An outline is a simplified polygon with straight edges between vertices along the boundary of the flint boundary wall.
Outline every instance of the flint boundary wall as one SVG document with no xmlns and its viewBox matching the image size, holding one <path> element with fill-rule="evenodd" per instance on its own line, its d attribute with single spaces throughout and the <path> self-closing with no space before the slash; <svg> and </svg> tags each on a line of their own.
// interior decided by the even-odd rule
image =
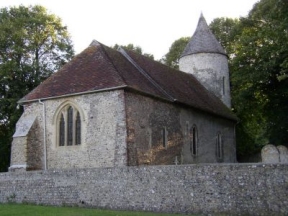
<svg viewBox="0 0 288 216">
<path fill-rule="evenodd" d="M 86 206 L 99 208 L 148 211 L 182 213 L 210 214 L 215 215 L 219 214 L 236 215 L 288 215 L 288 164 L 203 164 L 199 165 L 157 166 L 128 167 L 62 170 L 56 170 L 7 173 L 0 173 L 0 203 L 10 202 L 43 204 L 48 205 L 69 205 Z"/>
</svg>

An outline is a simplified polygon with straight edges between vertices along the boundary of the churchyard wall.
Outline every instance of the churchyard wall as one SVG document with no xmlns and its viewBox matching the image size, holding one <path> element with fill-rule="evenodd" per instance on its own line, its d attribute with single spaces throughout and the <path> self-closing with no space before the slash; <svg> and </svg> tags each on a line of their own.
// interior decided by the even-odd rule
<svg viewBox="0 0 288 216">
<path fill-rule="evenodd" d="M 62 206 L 65 205 L 113 209 L 184 213 L 192 213 L 204 215 L 288 215 L 288 164 L 215 164 L 152 166 L 105 168 L 58 170 L 20 172 L 0 173 L 0 203 L 12 202 Z"/>
</svg>

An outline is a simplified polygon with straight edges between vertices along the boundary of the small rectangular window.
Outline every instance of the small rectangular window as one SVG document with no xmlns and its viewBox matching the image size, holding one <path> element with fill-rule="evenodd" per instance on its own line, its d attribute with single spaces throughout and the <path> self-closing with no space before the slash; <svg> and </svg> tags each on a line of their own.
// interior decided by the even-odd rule
<svg viewBox="0 0 288 216">
<path fill-rule="evenodd" d="M 162 136 L 163 146 L 165 148 L 167 148 L 167 132 L 166 128 L 167 127 L 163 128 L 162 132 Z"/>
<path fill-rule="evenodd" d="M 197 130 L 196 126 L 193 126 L 190 130 L 190 135 L 189 133 L 190 141 L 190 151 L 192 155 L 192 156 L 196 156 L 197 154 Z"/>
<path fill-rule="evenodd" d="M 223 146 L 222 135 L 220 133 L 217 135 L 216 146 L 216 154 L 217 158 L 221 160 L 222 158 L 223 160 Z"/>
<path fill-rule="evenodd" d="M 223 95 L 225 95 L 225 77 L 223 77 Z"/>
<path fill-rule="evenodd" d="M 148 146 L 150 150 L 152 146 L 152 132 L 151 128 L 148 128 L 147 130 L 148 142 Z"/>
<path fill-rule="evenodd" d="M 196 155 L 196 129 L 197 128 L 193 127 L 193 143 L 192 154 L 195 155 Z"/>
</svg>

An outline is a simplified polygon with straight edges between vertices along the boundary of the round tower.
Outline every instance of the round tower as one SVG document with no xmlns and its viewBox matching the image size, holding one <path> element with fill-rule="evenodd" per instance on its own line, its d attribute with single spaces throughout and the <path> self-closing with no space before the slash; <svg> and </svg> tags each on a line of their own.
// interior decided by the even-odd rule
<svg viewBox="0 0 288 216">
<path fill-rule="evenodd" d="M 207 89 L 221 99 L 224 104 L 231 109 L 230 82 L 228 64 L 228 58 L 226 53 L 223 48 L 210 30 L 205 19 L 201 13 L 196 30 L 184 50 L 179 60 L 179 69 L 184 72 L 193 74 L 202 84 Z"/>
</svg>

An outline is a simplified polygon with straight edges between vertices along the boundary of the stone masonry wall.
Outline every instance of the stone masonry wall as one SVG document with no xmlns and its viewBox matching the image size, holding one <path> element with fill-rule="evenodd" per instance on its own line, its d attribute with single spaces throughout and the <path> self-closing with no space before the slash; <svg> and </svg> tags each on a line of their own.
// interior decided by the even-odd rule
<svg viewBox="0 0 288 216">
<path fill-rule="evenodd" d="M 125 92 L 126 111 L 127 121 L 127 140 L 128 162 L 130 166 L 147 164 L 154 165 L 174 164 L 175 157 L 180 158 L 181 150 L 183 143 L 183 137 L 180 122 L 180 112 L 176 106 L 137 94 Z M 163 146 L 163 130 L 166 130 L 167 134 L 167 146 Z"/>
<path fill-rule="evenodd" d="M 41 128 L 36 119 L 27 137 L 27 160 L 28 170 L 41 170 L 43 166 L 43 158 L 44 150 L 42 140 L 43 142 L 43 134 L 41 134 Z"/>
<path fill-rule="evenodd" d="M 113 209 L 120 209 L 163 212 L 191 213 L 208 215 L 268 215 L 288 215 L 288 164 L 203 164 L 201 165 L 153 166 L 85 169 L 34 171 L 20 173 L 0 173 L 0 203 L 13 202 L 22 203 L 20 202 L 60 206 L 65 205 L 71 205 Z"/>
<path fill-rule="evenodd" d="M 16 165 L 16 171 L 20 166 L 25 165 L 29 169 L 35 170 L 38 169 L 44 169 L 44 164 L 43 155 L 44 151 L 43 140 L 43 124 L 42 105 L 39 103 L 34 103 L 32 104 L 28 104 L 23 107 L 25 111 L 20 118 L 17 123 L 16 127 L 16 131 L 13 137 L 13 140 L 11 148 L 11 155 L 10 167 L 13 171 Z"/>
<path fill-rule="evenodd" d="M 126 154 L 126 127 L 125 114 L 124 93 L 123 89 L 118 91 L 109 91 L 77 96 L 73 96 L 42 101 L 45 105 L 46 122 L 45 126 L 46 132 L 47 165 L 47 169 L 87 168 L 121 166 L 126 166 L 127 155 Z M 44 130 L 43 105 L 38 102 L 34 102 L 25 105 L 25 110 L 22 118 L 36 118 L 35 122 L 29 131 L 28 137 L 17 137 L 13 139 L 12 150 L 11 165 L 28 164 L 28 170 L 39 170 L 44 169 Z M 57 127 L 60 121 L 56 116 L 66 104 L 71 104 L 77 108 L 81 114 L 81 133 L 82 141 L 81 145 L 67 146 L 59 146 L 57 143 Z"/>
<path fill-rule="evenodd" d="M 126 129 L 125 120 L 124 97 L 123 91 L 110 91 L 93 94 L 89 94 L 46 101 L 47 133 L 47 161 L 48 169 L 84 168 L 122 166 L 126 165 Z M 57 146 L 56 129 L 57 120 L 55 120 L 57 110 L 61 105 L 70 102 L 77 106 L 77 108 L 83 112 L 81 126 L 82 145 L 70 146 Z"/>
<path fill-rule="evenodd" d="M 184 164 L 197 163 L 215 163 L 217 162 L 232 163 L 236 162 L 236 139 L 234 130 L 235 122 L 203 113 L 190 109 L 181 109 L 181 126 L 184 136 L 184 146 L 182 151 Z M 189 138 L 187 128 L 193 127 L 193 125 L 197 127 L 197 157 L 191 157 L 189 142 Z M 216 155 L 216 142 L 218 133 L 222 135 L 222 144 L 223 158 L 219 161 Z"/>
<path fill-rule="evenodd" d="M 236 162 L 236 150 L 235 145 L 234 122 L 220 118 L 195 110 L 178 106 L 174 104 L 168 103 L 148 97 L 128 92 L 125 92 L 127 136 L 128 165 L 171 165 L 175 163 L 176 156 L 179 163 L 187 164 L 196 163 L 214 163 L 219 162 L 216 156 L 216 144 L 217 134 L 221 133 L 222 137 L 223 151 L 223 157 L 221 162 Z M 190 145 L 189 132 L 193 127 L 197 127 L 197 154 L 192 156 L 190 149 Z M 163 130 L 166 129 L 167 142 L 167 146 L 163 146 Z"/>
<path fill-rule="evenodd" d="M 197 53 L 199 54 L 188 55 L 180 58 L 179 63 L 179 69 L 184 72 L 193 74 L 202 84 L 205 87 L 212 92 L 219 98 L 229 107 L 231 107 L 230 86 L 230 80 L 229 75 L 228 62 L 227 57 L 221 54 L 213 53 Z"/>
<path fill-rule="evenodd" d="M 27 137 L 15 137 L 17 138 L 13 138 L 13 140 L 11 148 L 11 165 L 26 165 L 27 159 Z"/>
</svg>

